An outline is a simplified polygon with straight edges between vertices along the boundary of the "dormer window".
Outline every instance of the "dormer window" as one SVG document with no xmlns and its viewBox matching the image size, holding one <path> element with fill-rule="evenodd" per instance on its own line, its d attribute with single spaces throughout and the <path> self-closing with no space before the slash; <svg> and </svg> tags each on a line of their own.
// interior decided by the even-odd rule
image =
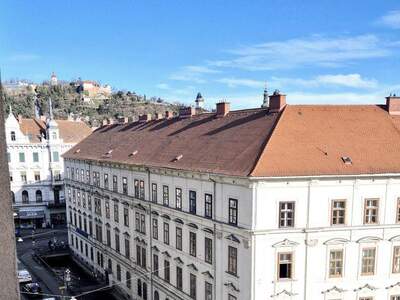
<svg viewBox="0 0 400 300">
<path fill-rule="evenodd" d="M 16 141 L 16 138 L 15 131 L 11 131 L 10 135 L 11 137 L 11 141 Z"/>
<path fill-rule="evenodd" d="M 52 134 L 52 139 L 55 140 L 57 139 L 57 134 L 58 133 L 54 132 Z"/>
</svg>

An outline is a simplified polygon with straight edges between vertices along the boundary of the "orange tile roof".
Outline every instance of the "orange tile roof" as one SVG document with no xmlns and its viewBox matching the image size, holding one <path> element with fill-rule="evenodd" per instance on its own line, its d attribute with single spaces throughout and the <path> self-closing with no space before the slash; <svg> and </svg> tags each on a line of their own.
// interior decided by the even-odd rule
<svg viewBox="0 0 400 300">
<path fill-rule="evenodd" d="M 82 122 L 71 121 L 65 120 L 56 120 L 59 128 L 60 136 L 65 143 L 77 143 L 92 133 L 92 129 Z M 33 119 L 22 119 L 20 125 L 20 129 L 24 134 L 29 136 L 32 143 L 40 143 L 40 136 L 45 135 L 46 131 L 46 123 L 39 119 L 31 118 Z"/>
</svg>

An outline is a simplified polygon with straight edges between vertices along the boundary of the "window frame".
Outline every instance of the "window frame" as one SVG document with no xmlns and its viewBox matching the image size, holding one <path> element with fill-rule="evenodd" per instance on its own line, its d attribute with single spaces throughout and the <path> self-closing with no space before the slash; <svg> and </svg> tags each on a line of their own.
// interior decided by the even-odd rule
<svg viewBox="0 0 400 300">
<path fill-rule="evenodd" d="M 342 226 L 346 225 L 347 219 L 346 217 L 347 203 L 346 199 L 332 199 L 331 202 L 331 226 Z M 335 203 L 344 203 L 344 207 L 339 207 L 335 206 Z M 342 219 L 343 219 L 343 223 L 340 222 L 338 221 Z M 340 212 L 343 212 L 343 216 L 340 215 Z"/>
<path fill-rule="evenodd" d="M 379 211 L 380 199 L 378 198 L 365 198 L 364 201 L 364 213 L 363 224 L 366 225 L 374 225 L 379 224 Z M 368 201 L 376 201 L 376 206 L 367 206 Z M 371 214 L 367 213 L 371 210 L 376 210 L 375 214 Z M 371 219 L 375 217 L 376 219 L 374 223 Z"/>
<path fill-rule="evenodd" d="M 296 213 L 295 212 L 296 206 L 296 202 L 294 201 L 280 201 L 279 204 L 279 228 L 294 228 L 295 226 L 295 217 Z M 293 208 L 288 208 L 289 205 L 293 206 L 291 207 Z M 289 215 L 291 212 L 292 216 L 290 218 Z"/>
<path fill-rule="evenodd" d="M 363 276 L 374 276 L 376 272 L 376 252 L 377 248 L 374 246 L 370 246 L 368 247 L 363 247 L 361 250 L 361 259 L 360 268 L 361 266 L 360 275 Z M 365 259 L 363 255 L 364 253 L 364 251 L 368 251 L 369 250 L 373 250 L 374 252 L 372 268 L 372 272 L 365 272 L 363 271 L 364 267 L 364 259 Z M 368 267 L 367 265 L 366 268 Z M 370 257 L 369 259 L 371 259 Z"/>
<path fill-rule="evenodd" d="M 278 252 L 277 255 L 277 274 L 276 274 L 278 282 L 279 281 L 286 281 L 293 280 L 294 278 L 294 267 L 295 265 L 294 260 L 294 253 L 291 251 L 284 251 L 282 252 Z M 290 264 L 290 275 L 287 277 L 281 277 L 280 271 L 280 267 L 283 260 L 282 258 L 281 260 L 281 255 L 290 255 L 290 259 L 288 264 Z"/>
<path fill-rule="evenodd" d="M 229 225 L 236 226 L 238 225 L 238 199 L 234 198 L 229 198 L 228 201 L 228 221 Z M 235 203 L 235 205 L 233 208 L 232 203 Z"/>
</svg>

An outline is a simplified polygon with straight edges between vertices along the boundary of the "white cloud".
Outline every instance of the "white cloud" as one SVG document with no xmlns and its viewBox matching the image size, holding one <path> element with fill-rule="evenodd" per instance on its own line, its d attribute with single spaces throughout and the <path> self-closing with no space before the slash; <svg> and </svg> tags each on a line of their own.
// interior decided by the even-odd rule
<svg viewBox="0 0 400 300">
<path fill-rule="evenodd" d="M 306 66 L 315 66 L 334 67 L 357 60 L 372 58 L 383 57 L 390 55 L 391 51 L 387 46 L 385 47 L 381 40 L 375 35 L 370 34 L 351 37 L 330 38 L 319 36 L 313 36 L 309 38 L 297 39 L 293 39 L 277 42 L 270 42 L 248 46 L 228 51 L 229 54 L 233 55 L 233 58 L 225 60 L 209 61 L 210 65 L 216 67 L 225 67 L 236 68 L 253 71 L 284 69 Z"/>
<path fill-rule="evenodd" d="M 223 83 L 232 88 L 234 88 L 240 86 L 248 87 L 253 88 L 263 88 L 261 87 L 265 86 L 265 82 L 257 80 L 252 79 L 240 78 L 220 78 L 222 79 L 217 79 L 216 82 Z"/>
<path fill-rule="evenodd" d="M 204 83 L 207 81 L 204 77 L 205 75 L 219 73 L 219 71 L 205 66 L 201 66 L 189 65 L 190 66 L 185 66 L 181 68 L 176 72 L 170 75 L 169 79 L 173 80 L 182 81 L 186 81 L 198 83 Z"/>
<path fill-rule="evenodd" d="M 400 29 L 400 10 L 392 10 L 394 11 L 389 11 L 386 15 L 382 16 L 378 21 L 378 23 L 388 27 L 396 29 Z"/>
</svg>

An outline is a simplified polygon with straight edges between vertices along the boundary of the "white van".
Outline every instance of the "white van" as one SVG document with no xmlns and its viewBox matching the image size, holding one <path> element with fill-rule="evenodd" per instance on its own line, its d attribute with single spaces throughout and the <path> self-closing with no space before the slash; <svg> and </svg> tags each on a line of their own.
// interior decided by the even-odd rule
<svg viewBox="0 0 400 300">
<path fill-rule="evenodd" d="M 20 270 L 18 270 L 18 279 L 19 283 L 22 283 L 31 282 L 32 280 L 31 274 L 26 270 L 24 269 Z"/>
</svg>

